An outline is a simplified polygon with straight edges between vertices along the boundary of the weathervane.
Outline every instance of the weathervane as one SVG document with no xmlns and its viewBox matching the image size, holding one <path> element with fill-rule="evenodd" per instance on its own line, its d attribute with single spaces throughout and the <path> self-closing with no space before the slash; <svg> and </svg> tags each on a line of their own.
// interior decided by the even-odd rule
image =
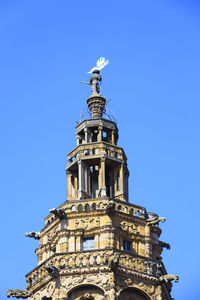
<svg viewBox="0 0 200 300">
<path fill-rule="evenodd" d="M 91 69 L 88 73 L 91 74 L 92 72 L 91 78 L 90 76 L 90 80 L 89 84 L 88 82 L 81 81 L 79 82 L 84 83 L 90 85 L 91 85 L 92 89 L 92 94 L 95 95 L 100 95 L 100 89 L 99 82 L 101 82 L 102 78 L 100 74 L 100 70 L 104 68 L 109 62 L 108 60 L 105 60 L 105 57 L 102 57 L 98 59 L 96 63 L 96 66 Z"/>
</svg>

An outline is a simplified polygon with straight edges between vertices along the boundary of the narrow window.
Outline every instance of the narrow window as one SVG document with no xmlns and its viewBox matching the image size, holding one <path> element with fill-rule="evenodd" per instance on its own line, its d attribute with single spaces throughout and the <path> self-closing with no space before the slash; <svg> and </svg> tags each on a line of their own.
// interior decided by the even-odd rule
<svg viewBox="0 0 200 300">
<path fill-rule="evenodd" d="M 134 212 L 133 209 L 130 209 L 130 215 L 133 215 Z"/>
<path fill-rule="evenodd" d="M 78 207 L 78 211 L 81 212 L 83 211 L 83 206 L 80 204 Z"/>
<path fill-rule="evenodd" d="M 96 203 L 93 203 L 92 206 L 92 210 L 96 210 Z"/>
<path fill-rule="evenodd" d="M 83 251 L 92 250 L 95 248 L 94 237 L 89 237 L 91 238 L 83 238 L 82 243 L 82 245 Z"/>
<path fill-rule="evenodd" d="M 131 242 L 129 241 L 123 241 L 123 250 L 129 252 L 131 251 Z"/>
<path fill-rule="evenodd" d="M 120 175 L 118 170 L 117 177 L 117 191 L 120 191 Z"/>
<path fill-rule="evenodd" d="M 85 210 L 86 212 L 90 211 L 90 207 L 88 203 L 85 205 Z"/>
</svg>

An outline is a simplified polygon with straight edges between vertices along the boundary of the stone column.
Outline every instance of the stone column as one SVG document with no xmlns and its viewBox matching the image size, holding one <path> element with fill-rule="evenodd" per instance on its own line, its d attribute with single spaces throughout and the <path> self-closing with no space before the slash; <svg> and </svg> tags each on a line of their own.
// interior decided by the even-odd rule
<svg viewBox="0 0 200 300">
<path fill-rule="evenodd" d="M 74 176 L 74 186 L 75 192 L 74 195 L 76 199 L 78 196 L 78 180 L 77 176 Z"/>
<path fill-rule="evenodd" d="M 115 139 L 114 134 L 114 130 L 112 130 L 111 137 L 111 142 L 114 146 L 114 137 Z"/>
<path fill-rule="evenodd" d="M 82 186 L 83 182 L 82 173 L 82 163 L 80 159 L 78 162 L 78 181 L 79 185 L 78 192 L 78 199 L 81 199 L 82 195 Z"/>
<path fill-rule="evenodd" d="M 71 199 L 71 180 L 72 174 L 68 172 L 67 173 L 67 198 L 68 200 Z"/>
<path fill-rule="evenodd" d="M 151 229 L 149 225 L 146 225 L 145 228 L 145 253 L 147 257 L 151 257 L 152 253 L 151 238 Z"/>
<path fill-rule="evenodd" d="M 121 164 L 120 173 L 120 194 L 124 194 L 124 164 Z"/>
<path fill-rule="evenodd" d="M 99 130 L 98 134 L 97 139 L 98 142 L 102 141 L 102 135 L 103 127 L 101 126 L 99 126 L 98 130 L 99 128 Z"/>
<path fill-rule="evenodd" d="M 100 185 L 101 191 L 101 197 L 105 197 L 104 196 L 106 197 L 106 189 L 105 174 L 105 170 L 106 172 L 105 168 L 106 164 L 105 163 L 106 159 L 105 158 L 101 158 L 101 187 Z"/>
<path fill-rule="evenodd" d="M 77 143 L 77 147 L 79 144 L 79 135 L 77 133 L 76 137 Z"/>
<path fill-rule="evenodd" d="M 88 128 L 86 128 L 88 127 L 84 128 L 85 138 L 85 142 L 83 143 L 88 143 Z"/>
</svg>

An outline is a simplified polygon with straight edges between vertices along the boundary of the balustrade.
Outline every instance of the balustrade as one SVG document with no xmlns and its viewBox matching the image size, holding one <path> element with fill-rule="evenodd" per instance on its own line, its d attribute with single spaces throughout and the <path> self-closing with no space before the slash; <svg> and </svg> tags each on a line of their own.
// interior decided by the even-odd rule
<svg viewBox="0 0 200 300">
<path fill-rule="evenodd" d="M 85 268 L 105 266 L 109 266 L 109 262 L 113 254 L 112 250 L 97 250 L 95 251 L 89 251 L 64 254 L 58 254 L 54 255 L 50 258 L 43 264 L 36 269 L 28 275 L 26 279 L 28 288 L 30 288 L 48 276 L 48 273 L 44 266 L 53 265 L 61 271 L 65 269 L 71 270 L 77 268 Z M 122 252 L 123 251 L 116 250 L 115 253 L 119 258 L 119 267 L 123 267 L 128 269 L 158 277 L 166 273 L 162 263 L 157 263 L 156 261 Z"/>
</svg>

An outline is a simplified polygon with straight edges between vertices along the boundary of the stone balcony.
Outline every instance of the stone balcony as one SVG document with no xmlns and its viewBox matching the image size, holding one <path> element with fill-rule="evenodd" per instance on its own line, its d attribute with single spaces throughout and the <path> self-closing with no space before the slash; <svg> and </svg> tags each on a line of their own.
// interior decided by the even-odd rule
<svg viewBox="0 0 200 300">
<path fill-rule="evenodd" d="M 150 279 L 154 280 L 158 280 L 159 276 L 167 273 L 162 263 L 146 257 L 131 254 L 127 252 L 114 249 L 97 249 L 95 250 L 78 252 L 64 253 L 55 254 L 53 255 L 29 273 L 26 275 L 27 287 L 28 289 L 35 290 L 40 286 L 47 283 L 52 278 L 49 274 L 45 267 L 51 265 L 55 266 L 59 272 L 59 276 L 64 276 L 76 274 L 93 273 L 113 271 L 124 272 L 128 273 L 133 272 L 139 277 L 144 275 L 149 276 Z"/>
</svg>

